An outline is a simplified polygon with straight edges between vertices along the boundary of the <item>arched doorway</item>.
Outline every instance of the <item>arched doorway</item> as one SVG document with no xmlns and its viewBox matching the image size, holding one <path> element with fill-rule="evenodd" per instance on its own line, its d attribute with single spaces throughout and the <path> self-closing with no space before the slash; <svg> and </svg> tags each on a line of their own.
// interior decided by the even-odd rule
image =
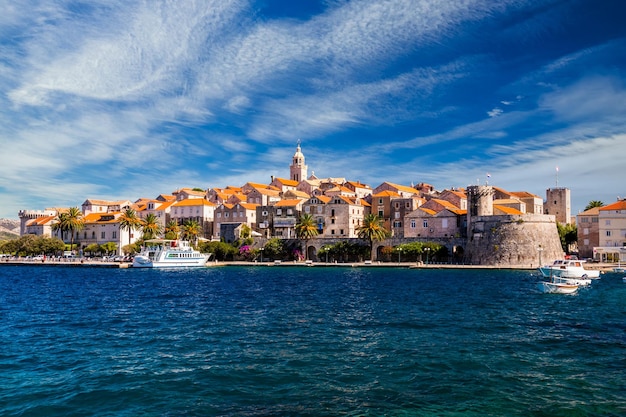
<svg viewBox="0 0 626 417">
<path fill-rule="evenodd" d="M 317 261 L 317 251 L 315 247 L 316 246 L 308 246 L 307 249 L 307 258 L 308 260 Z"/>
</svg>

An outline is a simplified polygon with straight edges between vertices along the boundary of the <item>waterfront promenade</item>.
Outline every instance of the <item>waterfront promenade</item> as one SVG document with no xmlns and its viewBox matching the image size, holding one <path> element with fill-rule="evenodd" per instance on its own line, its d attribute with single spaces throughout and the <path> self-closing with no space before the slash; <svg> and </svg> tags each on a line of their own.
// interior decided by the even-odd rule
<svg viewBox="0 0 626 417">
<path fill-rule="evenodd" d="M 537 270 L 537 265 L 520 266 L 516 265 L 475 265 L 463 264 L 431 263 L 427 264 L 418 262 L 385 262 L 373 261 L 337 263 L 333 262 L 289 261 L 211 261 L 206 264 L 207 267 L 224 267 L 233 266 L 256 267 L 330 267 L 399 268 L 424 269 L 486 269 Z M 8 258 L 1 261 L 0 266 L 20 266 L 24 265 L 33 266 L 83 267 L 116 268 L 132 268 L 132 264 L 127 262 L 117 262 L 87 259 L 60 260 L 54 259 L 39 260 L 15 259 Z M 586 269 L 600 270 L 602 272 L 611 272 L 617 264 L 604 263 L 587 264 Z"/>
</svg>

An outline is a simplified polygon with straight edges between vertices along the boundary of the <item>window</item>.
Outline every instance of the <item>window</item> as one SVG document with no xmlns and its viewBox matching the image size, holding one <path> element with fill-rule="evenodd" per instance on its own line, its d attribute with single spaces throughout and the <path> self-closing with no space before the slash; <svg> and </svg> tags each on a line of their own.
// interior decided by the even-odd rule
<svg viewBox="0 0 626 417">
<path fill-rule="evenodd" d="M 381 197 L 379 200 L 379 204 L 383 204 L 383 200 Z"/>
<path fill-rule="evenodd" d="M 588 235 L 589 233 L 589 229 L 587 228 L 583 228 L 583 235 Z"/>
<path fill-rule="evenodd" d="M 291 209 L 287 209 L 287 215 L 291 215 L 293 214 L 293 210 Z"/>
<path fill-rule="evenodd" d="M 117 239 L 117 232 L 115 231 L 112 232 L 112 237 L 113 239 Z"/>
<path fill-rule="evenodd" d="M 410 226 L 412 229 L 416 228 L 416 221 L 415 219 L 411 219 Z"/>
<path fill-rule="evenodd" d="M 381 219 L 383 216 L 383 210 L 378 210 L 378 215 Z"/>
<path fill-rule="evenodd" d="M 585 217 L 582 217 L 581 219 L 581 223 L 587 223 L 589 222 L 589 218 Z"/>
<path fill-rule="evenodd" d="M 305 213 L 310 213 L 310 206 L 305 206 L 304 209 Z"/>
<path fill-rule="evenodd" d="M 400 204 L 398 203 L 400 202 L 396 202 L 395 204 L 395 208 L 398 209 L 399 209 Z"/>
<path fill-rule="evenodd" d="M 611 236 L 611 231 L 609 230 L 606 231 L 606 236 L 609 237 Z"/>
<path fill-rule="evenodd" d="M 426 228 L 428 227 L 428 220 L 424 219 L 426 220 L 423 220 L 423 227 Z"/>
<path fill-rule="evenodd" d="M 278 208 L 276 211 L 277 215 L 282 215 L 282 209 Z"/>
<path fill-rule="evenodd" d="M 401 228 L 402 226 L 402 222 L 400 221 L 394 221 L 393 227 L 396 228 Z"/>
<path fill-rule="evenodd" d="M 593 217 L 592 219 L 592 223 L 597 223 L 599 222 L 599 218 L 597 217 Z"/>
<path fill-rule="evenodd" d="M 335 218 L 331 218 L 331 224 L 335 224 Z"/>
<path fill-rule="evenodd" d="M 448 220 L 447 218 L 443 218 L 442 221 L 442 228 L 447 228 L 448 226 Z"/>
<path fill-rule="evenodd" d="M 335 209 L 332 209 L 331 212 L 331 216 L 334 217 L 335 215 Z"/>
<path fill-rule="evenodd" d="M 408 202 L 405 203 L 405 208 L 408 208 L 406 209 L 410 208 L 410 203 Z"/>
<path fill-rule="evenodd" d="M 340 235 L 343 235 L 344 233 L 344 229 L 340 229 Z"/>
<path fill-rule="evenodd" d="M 331 235 L 334 235 L 335 234 L 335 230 L 333 228 L 331 231 Z"/>
<path fill-rule="evenodd" d="M 105 235 L 106 233 L 107 232 L 103 231 L 101 233 L 101 239 L 105 239 Z"/>
<path fill-rule="evenodd" d="M 605 224 L 606 226 L 610 226 L 611 224 L 611 220 L 607 220 L 609 219 L 605 220 Z"/>
<path fill-rule="evenodd" d="M 395 212 L 394 214 L 394 218 L 397 219 L 401 218 L 400 217 L 400 212 Z"/>
<path fill-rule="evenodd" d="M 588 246 L 589 244 L 589 239 L 584 239 L 583 244 L 585 245 L 583 246 Z"/>
</svg>

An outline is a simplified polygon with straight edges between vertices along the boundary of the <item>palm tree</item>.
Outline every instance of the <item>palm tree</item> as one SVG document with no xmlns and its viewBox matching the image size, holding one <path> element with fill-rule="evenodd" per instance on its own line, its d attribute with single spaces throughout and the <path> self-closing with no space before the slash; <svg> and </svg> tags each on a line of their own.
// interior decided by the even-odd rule
<svg viewBox="0 0 626 417">
<path fill-rule="evenodd" d="M 373 244 L 374 240 L 382 240 L 388 237 L 389 233 L 384 227 L 381 218 L 376 214 L 371 213 L 365 216 L 364 220 L 362 225 L 357 228 L 357 232 L 359 237 L 363 239 L 367 239 L 369 241 L 370 251 L 370 259 L 374 261 Z"/>
<path fill-rule="evenodd" d="M 182 236 L 183 240 L 191 241 L 193 245 L 197 245 L 197 239 L 200 233 L 200 226 L 198 222 L 194 220 L 188 220 L 184 222 L 183 227 Z"/>
<path fill-rule="evenodd" d="M 157 238 L 161 233 L 163 228 L 162 227 L 157 216 L 151 213 L 146 216 L 146 217 L 143 221 L 141 226 L 144 240 Z"/>
<path fill-rule="evenodd" d="M 131 236 L 132 230 L 136 230 L 140 228 L 142 224 L 142 220 L 138 217 L 134 209 L 128 208 L 122 214 L 119 219 L 120 225 L 120 229 L 129 231 L 129 245 L 131 242 Z"/>
<path fill-rule="evenodd" d="M 74 240 L 74 233 L 79 231 L 84 228 L 84 223 L 82 211 L 76 207 L 71 207 L 68 211 L 63 213 L 59 213 L 56 219 L 55 218 L 56 222 L 52 226 L 53 231 L 61 231 L 61 237 L 63 240 L 63 232 L 69 232 L 71 241 L 70 246 L 70 250 L 73 250 Z"/>
<path fill-rule="evenodd" d="M 57 234 L 58 234 L 61 240 L 65 240 L 63 235 L 66 230 L 67 226 L 67 214 L 68 213 L 64 212 L 62 213 L 58 213 L 58 214 L 51 226 L 51 230 Z"/>
<path fill-rule="evenodd" d="M 308 240 L 318 235 L 318 231 L 317 226 L 313 217 L 311 214 L 305 214 L 300 215 L 298 222 L 295 226 L 295 231 L 298 238 L 305 241 L 304 250 L 305 258 L 305 262 L 308 258 L 308 254 L 307 247 Z"/>
<path fill-rule="evenodd" d="M 586 211 L 592 208 L 599 207 L 603 207 L 604 205 L 605 204 L 601 201 L 597 200 L 593 200 L 589 202 L 585 208 L 584 211 Z"/>
<path fill-rule="evenodd" d="M 176 220 L 170 220 L 167 224 L 164 231 L 165 233 L 165 238 L 168 239 L 178 239 L 180 231 L 180 227 L 177 222 Z"/>
</svg>

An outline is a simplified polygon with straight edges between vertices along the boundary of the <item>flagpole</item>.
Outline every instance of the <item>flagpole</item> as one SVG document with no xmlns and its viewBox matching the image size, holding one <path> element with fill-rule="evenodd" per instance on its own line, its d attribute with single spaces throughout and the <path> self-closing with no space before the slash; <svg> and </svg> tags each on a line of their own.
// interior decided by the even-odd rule
<svg viewBox="0 0 626 417">
<path fill-rule="evenodd" d="M 559 168 L 560 167 L 556 166 L 556 188 L 558 188 L 558 178 Z"/>
</svg>

